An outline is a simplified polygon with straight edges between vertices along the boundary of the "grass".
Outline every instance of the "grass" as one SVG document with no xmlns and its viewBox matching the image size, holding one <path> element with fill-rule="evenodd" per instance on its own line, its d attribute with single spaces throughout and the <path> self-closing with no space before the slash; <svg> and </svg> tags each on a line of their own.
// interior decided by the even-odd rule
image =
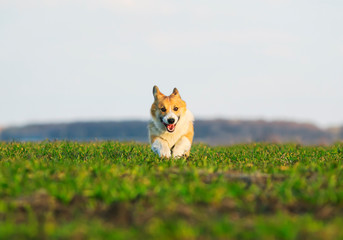
<svg viewBox="0 0 343 240">
<path fill-rule="evenodd" d="M 79 143 L 66 141 L 48 142 L 37 143 L 0 143 L 0 239 L 343 239 L 343 144 L 328 146 L 302 146 L 294 144 L 251 144 L 226 147 L 211 147 L 195 144 L 188 159 L 160 159 L 151 152 L 149 145 L 132 143 L 102 142 Z"/>
</svg>

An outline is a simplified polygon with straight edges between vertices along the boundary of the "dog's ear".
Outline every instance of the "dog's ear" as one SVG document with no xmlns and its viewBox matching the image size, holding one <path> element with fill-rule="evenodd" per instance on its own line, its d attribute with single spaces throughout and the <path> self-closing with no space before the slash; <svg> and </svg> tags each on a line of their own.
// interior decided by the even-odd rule
<svg viewBox="0 0 343 240">
<path fill-rule="evenodd" d="M 164 96 L 160 91 L 158 87 L 155 85 L 153 88 L 153 95 L 155 100 L 159 99 L 160 97 Z"/>
<path fill-rule="evenodd" d="M 174 88 L 173 91 L 172 95 L 179 96 L 180 98 L 180 96 L 179 92 L 177 88 Z"/>
</svg>

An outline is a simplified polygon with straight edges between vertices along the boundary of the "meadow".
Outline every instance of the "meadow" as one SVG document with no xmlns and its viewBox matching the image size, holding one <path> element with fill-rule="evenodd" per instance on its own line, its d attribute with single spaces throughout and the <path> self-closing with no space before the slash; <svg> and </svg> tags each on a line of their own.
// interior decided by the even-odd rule
<svg viewBox="0 0 343 240">
<path fill-rule="evenodd" d="M 0 239 L 343 239 L 343 143 L 327 146 L 303 146 L 296 144 L 270 144 L 266 143 L 246 144 L 223 147 L 211 147 L 199 144 L 193 146 L 190 157 L 177 159 L 160 159 L 151 152 L 149 145 L 145 144 L 110 142 L 91 142 L 85 143 L 66 141 L 46 142 L 20 142 L 0 143 Z"/>
</svg>

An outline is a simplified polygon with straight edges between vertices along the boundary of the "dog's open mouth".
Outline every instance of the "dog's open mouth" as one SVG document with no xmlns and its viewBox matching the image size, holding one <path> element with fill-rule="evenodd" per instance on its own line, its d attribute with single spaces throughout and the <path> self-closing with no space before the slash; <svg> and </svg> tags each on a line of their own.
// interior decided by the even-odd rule
<svg viewBox="0 0 343 240">
<path fill-rule="evenodd" d="M 176 124 L 166 124 L 164 123 L 165 126 L 168 132 L 173 132 L 175 129 Z"/>
</svg>

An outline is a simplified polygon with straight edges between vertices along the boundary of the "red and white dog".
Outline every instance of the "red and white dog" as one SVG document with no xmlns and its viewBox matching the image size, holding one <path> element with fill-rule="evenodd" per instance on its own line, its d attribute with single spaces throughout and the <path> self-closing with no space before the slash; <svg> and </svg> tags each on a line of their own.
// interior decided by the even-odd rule
<svg viewBox="0 0 343 240">
<path fill-rule="evenodd" d="M 166 96 L 160 92 L 158 87 L 154 85 L 153 90 L 154 102 L 151 107 L 151 114 L 152 118 L 148 126 L 149 132 L 149 137 L 152 150 L 161 157 L 169 158 L 173 156 L 174 158 L 185 156 L 189 156 L 194 134 L 193 122 L 194 120 L 193 114 L 186 108 L 186 103 L 181 98 L 178 91 L 175 87 L 171 96 Z"/>
</svg>

